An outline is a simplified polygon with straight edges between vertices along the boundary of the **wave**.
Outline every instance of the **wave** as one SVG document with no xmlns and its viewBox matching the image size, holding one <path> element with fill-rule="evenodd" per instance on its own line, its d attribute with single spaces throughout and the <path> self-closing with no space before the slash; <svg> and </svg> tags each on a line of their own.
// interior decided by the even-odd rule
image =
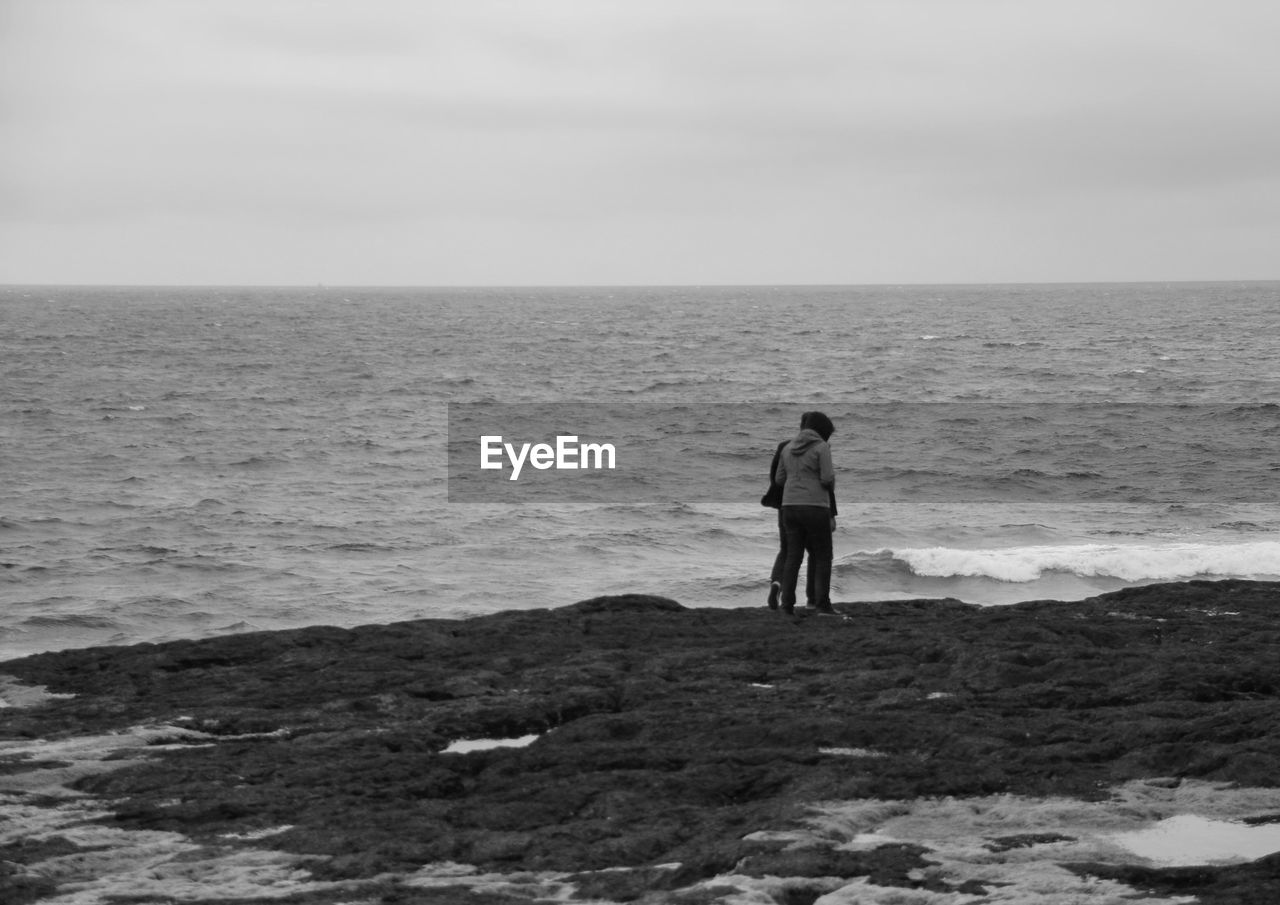
<svg viewBox="0 0 1280 905">
<path fill-rule="evenodd" d="M 135 553 L 157 557 L 163 557 L 178 552 L 176 549 L 160 546 L 140 544 L 138 545 L 131 545 L 119 548 L 121 553 Z"/>
<path fill-rule="evenodd" d="M 1047 573 L 1064 573 L 1086 578 L 1112 578 L 1128 582 L 1184 580 L 1200 576 L 1255 578 L 1280 576 L 1280 541 L 1263 541 L 1234 544 L 1177 543 L 1156 545 L 1096 544 L 1018 547 L 994 549 L 962 549 L 938 547 L 862 552 L 842 561 L 840 571 L 857 572 L 869 567 L 875 569 L 908 570 L 912 575 L 933 578 L 984 578 L 1007 583 L 1027 583 L 1037 581 Z"/>
<path fill-rule="evenodd" d="M 270 456 L 257 456 L 255 455 L 243 460 L 229 463 L 229 467 L 262 468 L 270 467 L 281 463 L 278 458 Z"/>
<path fill-rule="evenodd" d="M 119 623 L 108 617 L 83 614 L 68 614 L 64 615 L 48 615 L 34 616 L 24 620 L 20 624 L 27 627 L 84 628 L 98 629 L 119 627 Z"/>
<path fill-rule="evenodd" d="M 261 626 L 255 624 L 241 619 L 240 621 L 219 627 L 213 631 L 222 634 L 240 634 L 261 631 Z"/>
<path fill-rule="evenodd" d="M 637 388 L 630 388 L 626 390 L 628 395 L 638 395 L 676 389 L 681 390 L 688 390 L 692 385 L 689 381 L 681 380 L 660 380 L 649 383 L 644 386 Z"/>
<path fill-rule="evenodd" d="M 251 571 L 251 568 L 241 563 L 228 561 L 197 553 L 182 558 L 166 558 L 161 560 L 167 565 L 180 570 L 187 569 L 195 571 L 210 572 Z"/>
</svg>

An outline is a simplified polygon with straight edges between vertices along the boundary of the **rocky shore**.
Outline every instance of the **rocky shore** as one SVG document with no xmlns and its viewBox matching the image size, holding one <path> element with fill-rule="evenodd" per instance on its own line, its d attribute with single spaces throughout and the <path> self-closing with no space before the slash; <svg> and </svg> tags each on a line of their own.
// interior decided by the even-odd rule
<svg viewBox="0 0 1280 905">
<path fill-rule="evenodd" d="M 1266 903 L 1280 901 L 1279 842 L 1255 852 L 1209 852 L 1222 826 L 1264 832 L 1280 827 L 1280 583 L 1199 581 L 1130 589 L 1080 602 L 1034 602 L 992 609 L 945 601 L 837 604 L 838 616 L 788 616 L 765 609 L 701 609 L 646 595 L 601 598 L 562 608 L 344 629 L 320 627 L 153 645 L 69 650 L 0 664 L 0 902 L 285 903 L 750 902 L 796 905 L 1123 902 Z M 1199 819 L 1207 854 L 1164 857 L 1144 849 L 1149 833 Z M 455 750 L 464 739 L 520 741 Z"/>
</svg>

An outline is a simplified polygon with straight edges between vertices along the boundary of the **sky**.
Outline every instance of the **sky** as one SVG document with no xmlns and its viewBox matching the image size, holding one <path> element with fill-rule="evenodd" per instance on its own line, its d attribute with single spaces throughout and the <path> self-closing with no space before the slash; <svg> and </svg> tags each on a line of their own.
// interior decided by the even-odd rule
<svg viewBox="0 0 1280 905">
<path fill-rule="evenodd" d="M 1280 9 L 1272 0 L 305 0 L 0 0 L 0 284 L 657 285 L 1255 280 L 1280 278 Z"/>
</svg>

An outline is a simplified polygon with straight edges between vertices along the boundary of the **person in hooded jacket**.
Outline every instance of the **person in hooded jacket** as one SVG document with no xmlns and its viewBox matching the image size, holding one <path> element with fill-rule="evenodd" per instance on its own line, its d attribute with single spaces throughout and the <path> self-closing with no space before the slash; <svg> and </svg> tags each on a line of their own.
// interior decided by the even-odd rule
<svg viewBox="0 0 1280 905">
<path fill-rule="evenodd" d="M 779 454 L 774 482 L 782 487 L 781 511 L 786 537 L 786 559 L 781 580 L 780 601 L 783 612 L 792 613 L 796 602 L 796 587 L 803 558 L 808 554 L 813 572 L 812 605 L 820 612 L 833 612 L 830 599 L 830 585 L 833 556 L 832 538 L 834 523 L 831 506 L 835 477 L 828 440 L 835 430 L 830 418 L 821 412 L 810 412 L 799 433 Z"/>
<path fill-rule="evenodd" d="M 762 505 L 777 510 L 777 521 L 779 533 L 779 550 L 775 558 L 770 576 L 770 588 L 767 601 L 769 609 L 775 609 L 779 606 L 788 548 L 786 531 L 781 506 L 783 487 L 775 482 L 779 460 L 783 451 L 792 440 L 788 439 L 778 444 L 769 467 L 769 489 L 760 501 Z M 814 560 L 812 556 L 807 560 L 806 601 L 809 606 L 815 605 L 814 586 Z M 833 488 L 829 488 L 828 493 L 832 523 L 839 514 Z M 807 411 L 801 415 L 800 430 L 809 426 L 809 419 L 813 413 Z"/>
</svg>

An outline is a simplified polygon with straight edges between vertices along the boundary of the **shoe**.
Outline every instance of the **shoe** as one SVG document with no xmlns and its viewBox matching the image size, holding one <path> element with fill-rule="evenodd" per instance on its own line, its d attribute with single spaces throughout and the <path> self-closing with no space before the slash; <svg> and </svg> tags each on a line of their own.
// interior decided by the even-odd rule
<svg viewBox="0 0 1280 905">
<path fill-rule="evenodd" d="M 774 580 L 771 584 L 767 601 L 769 609 L 777 609 L 779 605 L 779 600 L 782 589 L 780 582 Z"/>
<path fill-rule="evenodd" d="M 830 603 L 822 603 L 814 606 L 814 608 L 817 612 L 827 614 L 835 614 L 835 611 Z"/>
</svg>

